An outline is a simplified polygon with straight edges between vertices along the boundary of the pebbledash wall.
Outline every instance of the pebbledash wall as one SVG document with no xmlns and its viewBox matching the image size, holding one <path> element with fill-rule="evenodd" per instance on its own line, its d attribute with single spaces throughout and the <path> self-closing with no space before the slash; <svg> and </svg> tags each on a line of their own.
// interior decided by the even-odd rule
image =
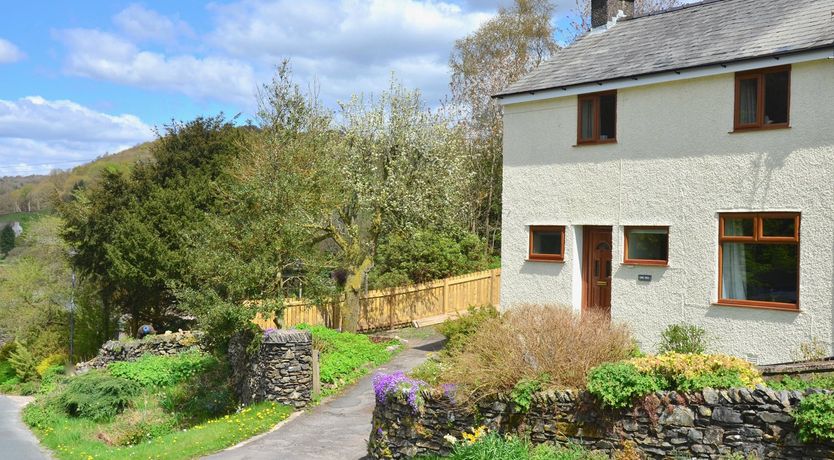
<svg viewBox="0 0 834 460">
<path fill-rule="evenodd" d="M 374 458 L 407 458 L 426 453 L 448 454 L 453 447 L 448 435 L 462 441 L 461 432 L 472 433 L 473 427 L 484 426 L 493 431 L 526 435 L 535 443 L 572 443 L 611 454 L 631 441 L 647 458 L 725 458 L 731 453 L 756 454 L 758 458 L 777 459 L 834 459 L 834 443 L 804 444 L 798 440 L 791 412 L 810 391 L 774 391 L 762 385 L 755 389 L 707 390 L 689 395 L 665 392 L 649 396 L 644 403 L 633 409 L 614 411 L 600 410 L 588 393 L 571 391 L 545 392 L 534 395 L 530 411 L 517 413 L 512 402 L 498 399 L 481 401 L 475 410 L 466 405 L 457 405 L 449 395 L 434 391 L 424 393 L 425 403 L 417 413 L 402 397 L 389 397 L 387 401 L 376 405 L 369 442 L 369 454 Z"/>
<path fill-rule="evenodd" d="M 711 336 L 715 351 L 734 354 L 762 364 L 792 360 L 801 343 L 816 338 L 831 346 L 834 267 L 834 130 L 834 59 L 792 64 L 790 128 L 733 134 L 734 73 L 617 90 L 617 143 L 576 147 L 577 96 L 504 106 L 504 157 L 501 304 L 503 310 L 522 303 L 551 303 L 581 308 L 582 226 L 597 225 L 613 226 L 612 318 L 629 322 L 644 350 L 654 350 L 663 329 L 669 324 L 684 321 L 703 326 Z M 784 211 L 801 211 L 799 312 L 717 306 L 718 213 L 729 211 Z M 669 225 L 669 267 L 623 266 L 623 227 L 627 225 Z M 529 225 L 566 225 L 565 263 L 527 262 Z M 651 282 L 638 282 L 638 274 L 652 274 Z"/>
</svg>

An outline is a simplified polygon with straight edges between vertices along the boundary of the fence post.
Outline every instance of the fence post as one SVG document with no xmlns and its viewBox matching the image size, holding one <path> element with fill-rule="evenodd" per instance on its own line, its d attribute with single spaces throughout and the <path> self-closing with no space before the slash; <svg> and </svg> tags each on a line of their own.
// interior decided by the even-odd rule
<svg viewBox="0 0 834 460">
<path fill-rule="evenodd" d="M 490 304 L 494 306 L 497 302 L 495 296 L 495 285 L 496 271 L 494 268 L 490 273 L 490 281 L 489 285 L 490 289 L 489 292 L 489 296 Z"/>
<path fill-rule="evenodd" d="M 445 278 L 443 281 L 442 308 L 443 314 L 447 313 L 449 301 L 449 278 Z"/>
<path fill-rule="evenodd" d="M 320 394 L 321 390 L 320 373 L 319 360 L 319 351 L 314 348 L 312 356 L 312 385 L 312 397 L 313 399 L 317 398 Z"/>
</svg>

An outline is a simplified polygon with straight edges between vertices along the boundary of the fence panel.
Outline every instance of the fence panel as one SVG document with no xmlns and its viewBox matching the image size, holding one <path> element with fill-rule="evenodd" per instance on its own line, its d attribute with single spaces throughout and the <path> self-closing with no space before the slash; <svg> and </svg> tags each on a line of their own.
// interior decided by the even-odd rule
<svg viewBox="0 0 834 460">
<path fill-rule="evenodd" d="M 500 297 L 500 268 L 448 278 L 419 285 L 413 285 L 381 290 L 373 290 L 362 296 L 360 304 L 359 330 L 367 330 L 389 328 L 408 324 L 413 321 L 464 310 L 471 306 L 497 305 Z M 283 327 L 291 327 L 301 324 L 337 326 L 322 315 L 322 310 L 308 300 L 285 299 Z M 253 321 L 264 329 L 275 326 L 273 320 L 265 320 L 259 315 Z M 333 311 L 332 304 L 327 311 Z"/>
</svg>

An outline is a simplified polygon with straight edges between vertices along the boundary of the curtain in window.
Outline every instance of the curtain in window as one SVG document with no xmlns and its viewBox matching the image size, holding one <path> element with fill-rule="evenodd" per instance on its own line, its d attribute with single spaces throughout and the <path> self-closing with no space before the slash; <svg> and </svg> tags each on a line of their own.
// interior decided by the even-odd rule
<svg viewBox="0 0 834 460">
<path fill-rule="evenodd" d="M 722 298 L 731 299 L 743 300 L 747 299 L 747 276 L 745 243 L 723 243 Z"/>
<path fill-rule="evenodd" d="M 594 121 L 593 104 L 593 100 L 583 100 L 581 105 L 582 109 L 581 118 L 581 139 L 589 139 L 593 138 L 593 125 Z"/>
<path fill-rule="evenodd" d="M 757 97 L 758 79 L 747 79 L 740 82 L 740 102 L 740 124 L 755 124 L 757 121 Z"/>
</svg>

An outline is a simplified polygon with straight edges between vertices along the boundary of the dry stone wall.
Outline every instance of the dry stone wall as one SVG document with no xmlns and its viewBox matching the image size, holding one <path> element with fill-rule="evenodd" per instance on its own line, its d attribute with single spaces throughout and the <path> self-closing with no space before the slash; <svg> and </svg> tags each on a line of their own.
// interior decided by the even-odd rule
<svg viewBox="0 0 834 460">
<path fill-rule="evenodd" d="M 494 431 L 527 435 L 535 443 L 577 443 L 589 449 L 611 453 L 630 441 L 649 458 L 694 458 L 719 459 L 735 453 L 754 454 L 763 459 L 834 459 L 834 443 L 804 444 L 797 439 L 792 412 L 804 397 L 820 390 L 794 391 L 774 391 L 762 385 L 755 389 L 707 390 L 692 394 L 661 392 L 650 396 L 635 408 L 627 410 L 602 410 L 588 393 L 572 391 L 543 392 L 535 395 L 529 411 L 520 411 L 516 405 L 505 399 L 485 400 L 474 407 L 455 403 L 453 393 L 426 390 L 421 394 L 425 402 L 417 413 L 402 397 L 394 396 L 376 405 L 368 453 L 374 458 L 407 458 L 421 454 L 448 454 L 452 447 L 448 435 L 461 439 L 461 433 L 483 425 Z"/>
<path fill-rule="evenodd" d="M 199 332 L 183 331 L 147 336 L 145 338 L 126 341 L 111 340 L 102 345 L 97 356 L 91 360 L 77 364 L 77 371 L 82 372 L 91 369 L 104 368 L 110 363 L 116 361 L 133 361 L 146 354 L 155 355 L 174 355 L 187 351 L 200 349 L 199 340 Z"/>
<path fill-rule="evenodd" d="M 234 373 L 235 387 L 241 402 L 245 404 L 267 400 L 289 405 L 299 408 L 303 407 L 312 399 L 313 381 L 313 348 L 311 332 L 291 329 L 283 330 L 272 329 L 265 332 L 256 351 L 250 353 L 247 349 L 252 340 L 252 336 L 248 334 L 239 335 L 232 340 L 229 347 L 229 354 Z"/>
</svg>

